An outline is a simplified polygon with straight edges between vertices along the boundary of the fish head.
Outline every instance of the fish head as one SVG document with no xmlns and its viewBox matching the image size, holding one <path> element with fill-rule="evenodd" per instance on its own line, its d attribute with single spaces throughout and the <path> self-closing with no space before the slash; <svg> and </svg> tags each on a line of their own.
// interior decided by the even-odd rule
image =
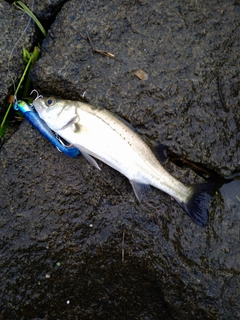
<svg viewBox="0 0 240 320">
<path fill-rule="evenodd" d="M 41 97 L 33 101 L 33 105 L 35 109 L 39 115 L 47 124 L 54 131 L 63 129 L 72 124 L 77 122 L 78 118 L 76 108 L 66 100 L 59 99 L 51 96 L 47 98 Z"/>
</svg>

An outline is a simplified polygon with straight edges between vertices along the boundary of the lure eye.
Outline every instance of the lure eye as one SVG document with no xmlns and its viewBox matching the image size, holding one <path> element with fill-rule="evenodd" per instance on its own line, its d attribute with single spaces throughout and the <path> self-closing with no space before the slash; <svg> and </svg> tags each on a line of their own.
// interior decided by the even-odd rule
<svg viewBox="0 0 240 320">
<path fill-rule="evenodd" d="M 49 108 L 50 107 L 54 105 L 56 101 L 55 98 L 51 97 L 50 96 L 47 100 L 46 98 L 46 104 Z"/>
</svg>

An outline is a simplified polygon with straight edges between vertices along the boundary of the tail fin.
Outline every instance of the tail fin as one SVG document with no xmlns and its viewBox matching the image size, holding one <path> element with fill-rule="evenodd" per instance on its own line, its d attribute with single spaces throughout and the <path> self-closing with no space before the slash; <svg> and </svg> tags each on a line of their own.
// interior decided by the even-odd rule
<svg viewBox="0 0 240 320">
<path fill-rule="evenodd" d="M 203 227 L 206 225 L 208 218 L 208 210 L 207 208 L 208 204 L 214 195 L 217 189 L 217 185 L 214 183 L 205 183 L 201 184 L 193 185 L 193 190 L 192 194 L 187 203 L 180 203 L 181 205 L 194 222 L 201 227 Z"/>
</svg>

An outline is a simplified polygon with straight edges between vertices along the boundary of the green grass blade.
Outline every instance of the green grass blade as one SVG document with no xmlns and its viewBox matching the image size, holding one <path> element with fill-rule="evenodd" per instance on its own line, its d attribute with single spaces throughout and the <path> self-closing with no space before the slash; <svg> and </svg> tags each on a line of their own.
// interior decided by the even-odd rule
<svg viewBox="0 0 240 320">
<path fill-rule="evenodd" d="M 31 83 L 30 77 L 30 73 L 32 69 L 35 64 L 35 62 L 39 59 L 40 53 L 41 52 L 39 47 L 36 46 L 34 49 L 33 53 L 30 56 L 30 58 L 31 62 L 32 62 L 27 71 L 27 76 L 24 84 L 23 91 L 22 93 L 23 97 L 27 97 L 29 95 Z"/>
<path fill-rule="evenodd" d="M 6 112 L 2 121 L 0 128 L 0 138 L 2 137 L 1 133 L 3 129 L 3 133 L 4 133 L 6 129 L 5 126 L 7 121 L 8 115 L 10 111 L 13 104 L 11 103 L 10 103 Z M 19 89 L 23 81 L 30 64 L 31 64 L 31 59 L 29 59 L 28 63 L 24 70 L 23 74 L 19 82 L 16 90 L 14 94 L 14 96 L 16 96 Z"/>
<path fill-rule="evenodd" d="M 9 119 L 6 119 L 4 123 L 2 123 L 2 125 L 0 127 L 0 138 L 2 138 L 8 126 Z"/>
<path fill-rule="evenodd" d="M 29 8 L 23 3 L 21 2 L 23 1 L 16 1 L 12 4 L 14 5 L 21 10 L 27 13 L 34 21 L 37 25 L 43 34 L 45 38 L 46 36 L 46 32 L 39 20 L 37 18 Z"/>
<path fill-rule="evenodd" d="M 16 89 L 14 93 L 14 96 L 16 96 L 21 85 L 22 84 L 27 73 L 33 66 L 38 59 L 40 54 L 40 49 L 37 47 L 35 47 L 33 52 L 25 68 L 21 78 Z M 8 121 L 8 116 L 10 111 L 13 104 L 11 103 L 10 103 L 0 126 L 0 138 L 3 136 L 6 130 Z M 28 80 L 26 86 L 28 87 L 29 85 Z M 25 91 L 27 90 L 25 87 Z"/>
</svg>

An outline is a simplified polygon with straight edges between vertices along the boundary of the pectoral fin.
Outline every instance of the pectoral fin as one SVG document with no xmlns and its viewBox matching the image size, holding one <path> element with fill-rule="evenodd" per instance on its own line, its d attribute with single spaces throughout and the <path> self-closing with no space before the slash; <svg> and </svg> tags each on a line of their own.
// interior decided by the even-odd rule
<svg viewBox="0 0 240 320">
<path fill-rule="evenodd" d="M 73 116 L 73 117 L 69 119 L 65 119 L 61 121 L 59 120 L 56 125 L 55 120 L 54 123 L 49 122 L 52 120 L 48 121 L 47 120 L 49 119 L 46 119 L 47 124 L 48 123 L 52 130 L 56 131 L 57 130 L 62 130 L 70 126 L 76 122 L 78 121 L 78 117 L 77 116 Z"/>
<path fill-rule="evenodd" d="M 79 117 L 75 116 L 69 120 L 61 129 L 64 129 L 70 126 L 75 123 L 77 123 L 75 122 L 79 119 L 77 118 Z"/>
<path fill-rule="evenodd" d="M 133 188 L 135 194 L 139 202 L 141 202 L 142 198 L 144 194 L 145 193 L 149 191 L 151 191 L 151 187 L 149 185 L 145 184 L 139 183 L 133 180 L 129 180 Z"/>
<path fill-rule="evenodd" d="M 94 158 L 93 158 L 87 153 L 81 149 L 79 148 L 80 151 L 85 158 L 95 167 L 99 170 L 101 170 L 101 169 L 98 165 Z"/>
</svg>

